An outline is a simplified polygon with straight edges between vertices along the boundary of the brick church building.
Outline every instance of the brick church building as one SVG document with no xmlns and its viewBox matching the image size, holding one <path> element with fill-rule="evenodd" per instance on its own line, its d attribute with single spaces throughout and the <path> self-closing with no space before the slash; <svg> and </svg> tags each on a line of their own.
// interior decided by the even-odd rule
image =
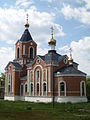
<svg viewBox="0 0 90 120">
<path fill-rule="evenodd" d="M 15 52 L 15 58 L 12 62 L 10 61 L 7 65 L 5 69 L 5 94 L 4 99 L 7 100 L 13 100 L 11 101 L 20 100 L 34 102 L 46 102 L 46 103 L 54 101 L 59 102 L 87 102 L 86 91 L 86 74 L 78 70 L 78 65 L 77 63 L 73 61 L 72 57 L 71 48 L 70 50 L 70 54 L 69 58 L 67 55 L 62 55 L 56 52 L 55 48 L 56 44 L 56 40 L 53 37 L 53 27 L 51 30 L 51 38 L 48 42 L 49 48 L 48 53 L 42 56 L 41 55 L 37 55 L 37 44 L 33 39 L 30 33 L 28 27 L 29 29 L 28 17 L 27 17 L 25 26 L 25 30 L 23 34 L 20 39 L 16 42 L 15 47 L 16 45 Z"/>
</svg>

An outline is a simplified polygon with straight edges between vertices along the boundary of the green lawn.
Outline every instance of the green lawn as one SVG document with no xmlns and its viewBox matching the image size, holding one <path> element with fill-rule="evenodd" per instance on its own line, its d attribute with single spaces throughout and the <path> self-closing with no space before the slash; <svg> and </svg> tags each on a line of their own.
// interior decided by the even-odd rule
<svg viewBox="0 0 90 120">
<path fill-rule="evenodd" d="M 23 102 L 19 101 L 15 102 L 6 101 L 0 100 L 0 120 L 90 120 L 90 103 L 83 103 L 73 104 L 69 103 L 65 104 L 64 103 L 60 104 L 59 103 L 55 103 L 55 107 L 53 109 L 52 107 L 52 103 L 50 104 L 37 103 Z"/>
</svg>

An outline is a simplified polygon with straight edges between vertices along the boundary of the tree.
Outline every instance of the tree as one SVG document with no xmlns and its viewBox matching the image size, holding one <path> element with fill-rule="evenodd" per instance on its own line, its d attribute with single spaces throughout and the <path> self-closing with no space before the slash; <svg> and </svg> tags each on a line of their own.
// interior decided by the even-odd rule
<svg viewBox="0 0 90 120">
<path fill-rule="evenodd" d="M 90 78 L 88 77 L 87 76 L 86 82 L 87 94 L 88 99 L 90 100 Z"/>
</svg>

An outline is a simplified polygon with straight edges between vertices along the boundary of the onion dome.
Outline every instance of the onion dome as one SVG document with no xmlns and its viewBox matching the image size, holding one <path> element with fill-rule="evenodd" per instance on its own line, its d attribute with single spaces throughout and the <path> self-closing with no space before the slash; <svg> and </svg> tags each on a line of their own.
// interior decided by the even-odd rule
<svg viewBox="0 0 90 120">
<path fill-rule="evenodd" d="M 56 41 L 53 37 L 53 30 L 54 30 L 52 26 L 51 29 L 51 38 L 48 42 L 49 45 L 53 45 L 56 46 Z"/>
</svg>

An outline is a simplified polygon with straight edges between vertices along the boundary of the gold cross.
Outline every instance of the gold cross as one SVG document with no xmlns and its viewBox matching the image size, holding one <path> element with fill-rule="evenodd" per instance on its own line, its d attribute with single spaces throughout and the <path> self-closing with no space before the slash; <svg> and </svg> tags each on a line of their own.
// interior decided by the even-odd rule
<svg viewBox="0 0 90 120">
<path fill-rule="evenodd" d="M 26 23 L 28 23 L 28 12 L 26 15 Z"/>
</svg>

